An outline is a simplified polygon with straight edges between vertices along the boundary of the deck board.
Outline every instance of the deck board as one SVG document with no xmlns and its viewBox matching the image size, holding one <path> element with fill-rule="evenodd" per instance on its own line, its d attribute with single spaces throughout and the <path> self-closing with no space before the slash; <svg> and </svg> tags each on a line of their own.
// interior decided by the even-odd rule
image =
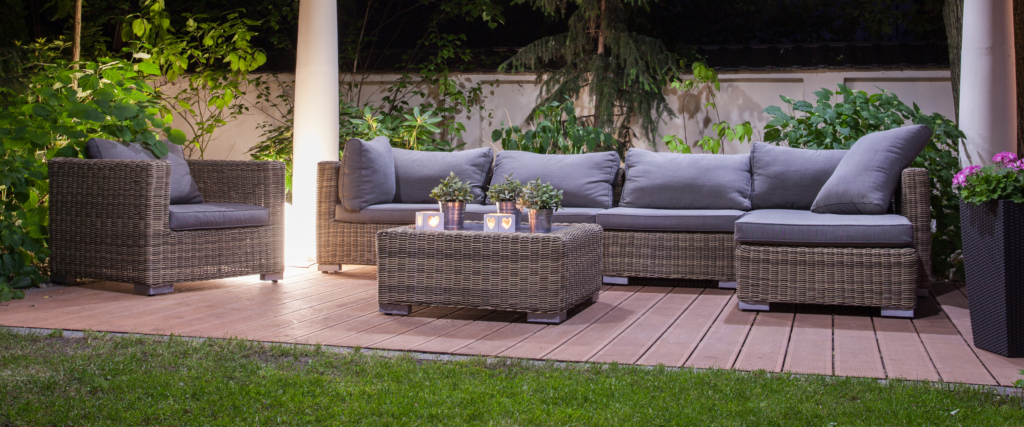
<svg viewBox="0 0 1024 427">
<path fill-rule="evenodd" d="M 756 312 L 739 310 L 737 297 L 733 295 L 711 327 L 704 338 L 684 365 L 689 367 L 700 368 L 715 368 L 730 369 L 735 362 L 757 314 Z"/>
<path fill-rule="evenodd" d="M 782 372 L 783 365 L 793 325 L 795 313 L 791 308 L 787 307 L 775 311 L 758 313 L 733 369 L 748 371 L 762 370 L 770 372 Z"/>
<path fill-rule="evenodd" d="M 831 311 L 830 307 L 800 306 L 794 318 L 794 323 L 784 365 L 782 371 L 805 374 L 832 375 L 833 371 L 833 342 L 832 338 L 833 328 Z"/>
<path fill-rule="evenodd" d="M 0 304 L 0 325 L 119 332 L 141 332 L 209 337 L 244 337 L 269 342 L 334 345 L 466 355 L 503 356 L 553 360 L 703 367 L 847 376 L 1008 385 L 1019 379 L 1024 360 L 1008 359 L 973 347 L 969 309 L 964 291 L 951 285 L 936 285 L 933 298 L 921 299 L 915 319 L 880 318 L 877 309 L 810 306 L 774 305 L 771 312 L 740 312 L 733 290 L 603 285 L 600 301 L 575 308 L 566 322 L 556 325 L 526 323 L 524 313 L 475 309 L 416 306 L 410 316 L 388 316 L 378 313 L 375 267 L 346 266 L 341 273 L 325 274 L 306 268 L 289 268 L 282 283 L 260 282 L 256 276 L 179 284 L 173 294 L 150 297 L 133 295 L 131 285 L 107 282 L 34 290 L 25 299 Z"/>
</svg>

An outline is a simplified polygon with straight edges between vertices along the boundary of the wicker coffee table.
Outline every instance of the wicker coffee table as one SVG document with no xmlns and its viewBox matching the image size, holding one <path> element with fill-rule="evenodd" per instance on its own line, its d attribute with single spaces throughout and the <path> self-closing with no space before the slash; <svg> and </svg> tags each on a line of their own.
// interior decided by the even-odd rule
<svg viewBox="0 0 1024 427">
<path fill-rule="evenodd" d="M 602 228 L 595 224 L 556 224 L 549 234 L 483 232 L 481 223 L 466 222 L 466 231 L 417 231 L 411 225 L 379 231 L 376 236 L 378 261 L 378 297 L 381 314 L 409 315 L 412 305 L 461 307 L 526 312 L 529 322 L 560 323 L 566 319 L 568 311 L 581 303 L 596 301 L 602 284 Z"/>
</svg>

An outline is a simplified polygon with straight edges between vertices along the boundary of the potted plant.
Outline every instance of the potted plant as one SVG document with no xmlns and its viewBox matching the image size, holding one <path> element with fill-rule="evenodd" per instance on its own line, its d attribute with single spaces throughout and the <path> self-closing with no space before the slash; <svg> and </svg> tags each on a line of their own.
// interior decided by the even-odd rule
<svg viewBox="0 0 1024 427">
<path fill-rule="evenodd" d="M 518 230 L 521 221 L 521 211 L 517 205 L 518 201 L 522 194 L 522 185 L 520 181 L 511 179 L 512 174 L 507 174 L 503 182 L 496 184 L 490 186 L 487 193 L 488 198 L 495 203 L 498 213 L 514 215 L 514 222 Z"/>
<path fill-rule="evenodd" d="M 431 191 L 430 196 L 438 201 L 444 218 L 444 228 L 447 230 L 455 230 L 462 229 L 464 225 L 466 204 L 474 199 L 471 190 L 471 184 L 468 182 L 463 182 L 452 172 L 449 177 L 441 181 L 441 183 Z"/>
<path fill-rule="evenodd" d="M 530 231 L 533 233 L 546 233 L 551 231 L 552 217 L 554 211 L 561 208 L 560 203 L 563 197 L 563 190 L 557 190 L 549 183 L 544 183 L 538 178 L 537 180 L 528 182 L 522 189 L 522 193 L 519 200 L 520 206 L 528 210 L 530 225 Z"/>
<path fill-rule="evenodd" d="M 1017 159 L 1015 153 L 1003 152 L 993 158 L 995 164 L 983 167 L 970 165 L 954 176 L 953 184 L 960 194 L 963 253 L 969 304 L 975 346 L 1008 357 L 1024 357 L 1024 277 L 1019 269 L 1024 266 L 1024 241 L 1021 237 L 1024 221 L 1024 162 Z"/>
</svg>

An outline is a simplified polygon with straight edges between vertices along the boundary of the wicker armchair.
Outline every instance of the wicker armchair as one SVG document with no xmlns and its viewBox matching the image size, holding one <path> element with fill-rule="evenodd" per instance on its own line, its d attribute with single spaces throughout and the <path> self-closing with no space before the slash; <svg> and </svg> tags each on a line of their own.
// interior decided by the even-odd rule
<svg viewBox="0 0 1024 427">
<path fill-rule="evenodd" d="M 171 292 L 175 283 L 260 274 L 262 280 L 280 280 L 284 271 L 283 222 L 285 166 L 282 162 L 188 160 L 192 176 L 207 203 L 242 203 L 266 207 L 271 215 L 268 226 L 176 231 L 169 229 L 170 162 L 155 160 L 91 160 L 56 158 L 49 163 L 50 191 L 51 281 L 68 282 L 78 278 L 107 280 L 134 284 L 136 293 L 150 295 Z"/>
<path fill-rule="evenodd" d="M 736 259 L 737 295 L 742 309 L 767 310 L 770 303 L 818 304 L 875 307 L 881 308 L 883 316 L 912 317 L 919 292 L 926 292 L 931 282 L 931 249 L 930 182 L 927 169 L 909 168 L 902 171 L 902 178 L 893 205 L 896 214 L 907 217 L 913 228 L 912 246 L 900 248 L 848 248 L 780 246 L 737 244 L 735 249 Z"/>
</svg>

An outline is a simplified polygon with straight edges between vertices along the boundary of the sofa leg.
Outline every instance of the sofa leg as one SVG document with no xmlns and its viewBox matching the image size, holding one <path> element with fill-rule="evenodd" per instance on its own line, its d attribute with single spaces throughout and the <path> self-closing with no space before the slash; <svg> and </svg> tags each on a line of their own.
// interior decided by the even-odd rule
<svg viewBox="0 0 1024 427">
<path fill-rule="evenodd" d="M 379 312 L 384 314 L 391 315 L 409 315 L 411 312 L 411 305 L 389 304 L 379 304 Z"/>
<path fill-rule="evenodd" d="M 277 273 L 263 274 L 260 275 L 260 281 L 271 281 L 276 284 L 279 280 L 283 280 L 284 274 L 282 271 Z"/>
<path fill-rule="evenodd" d="M 617 277 L 603 276 L 603 283 L 609 284 L 622 285 L 628 285 L 628 277 Z"/>
<path fill-rule="evenodd" d="M 342 269 L 342 265 L 332 265 L 318 264 L 318 270 L 326 274 L 334 272 L 340 272 Z"/>
<path fill-rule="evenodd" d="M 552 313 L 539 313 L 527 312 L 527 322 L 534 323 L 538 323 L 559 324 L 565 321 L 567 317 L 567 312 L 563 311 L 564 312 Z"/>
<path fill-rule="evenodd" d="M 881 309 L 881 317 L 886 317 L 913 318 L 914 314 L 914 310 L 888 309 Z"/>
<path fill-rule="evenodd" d="M 76 278 L 64 275 L 50 275 L 50 283 L 57 284 L 71 284 L 76 282 Z"/>
<path fill-rule="evenodd" d="M 735 281 L 728 282 L 726 281 L 719 281 L 718 284 L 719 289 L 736 289 L 737 287 L 737 282 Z"/>
<path fill-rule="evenodd" d="M 170 293 L 174 291 L 174 284 L 166 285 L 153 286 L 134 284 L 134 293 L 141 295 L 152 296 Z"/>
<path fill-rule="evenodd" d="M 584 303 L 597 303 L 599 299 L 599 296 L 600 292 L 595 292 L 594 294 L 589 297 L 585 300 L 584 299 Z"/>
<path fill-rule="evenodd" d="M 750 303 L 746 303 L 742 301 L 739 301 L 739 309 L 746 311 L 770 311 L 770 303 L 756 304 Z"/>
</svg>

